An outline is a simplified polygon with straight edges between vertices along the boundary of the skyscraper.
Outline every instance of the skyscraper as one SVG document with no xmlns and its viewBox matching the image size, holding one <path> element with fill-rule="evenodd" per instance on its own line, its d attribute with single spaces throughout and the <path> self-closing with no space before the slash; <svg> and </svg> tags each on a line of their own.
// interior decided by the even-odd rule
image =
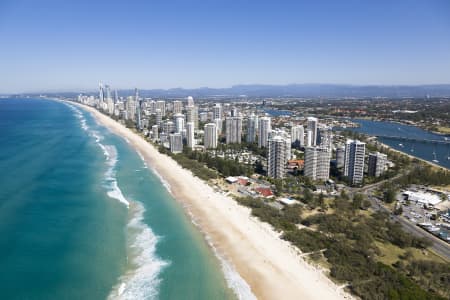
<svg viewBox="0 0 450 300">
<path fill-rule="evenodd" d="M 192 122 L 187 122 L 186 125 L 186 144 L 188 148 L 193 148 L 195 144 L 194 133 L 194 123 Z"/>
<path fill-rule="evenodd" d="M 256 139 L 258 124 L 258 117 L 252 114 L 248 119 L 247 122 L 247 132 L 246 141 L 249 143 L 253 143 L 257 140 Z"/>
<path fill-rule="evenodd" d="M 131 96 L 130 95 L 127 99 L 126 105 L 127 117 L 130 120 L 135 121 L 136 119 L 136 104 L 135 97 Z"/>
<path fill-rule="evenodd" d="M 176 132 L 175 131 L 175 127 L 174 122 L 170 121 L 165 121 L 163 124 L 163 132 L 167 134 L 172 133 Z"/>
<path fill-rule="evenodd" d="M 304 175 L 314 180 L 325 180 L 329 179 L 330 161 L 330 155 L 328 147 L 318 146 L 305 147 L 305 160 Z"/>
<path fill-rule="evenodd" d="M 116 88 L 114 91 L 114 102 L 117 103 L 118 103 L 119 99 L 118 92 Z"/>
<path fill-rule="evenodd" d="M 170 151 L 173 153 L 181 153 L 183 150 L 183 142 L 181 133 L 173 133 L 169 135 L 169 137 Z"/>
<path fill-rule="evenodd" d="M 214 123 L 207 123 L 204 128 L 204 145 L 206 149 L 212 149 L 217 148 L 217 142 L 218 138 L 216 124 Z"/>
<path fill-rule="evenodd" d="M 357 140 L 347 140 L 345 147 L 344 176 L 348 177 L 350 183 L 355 184 L 362 183 L 364 174 L 364 169 L 365 147 L 365 143 L 361 142 Z"/>
<path fill-rule="evenodd" d="M 313 136 L 313 132 L 309 129 L 307 129 L 306 136 L 306 147 L 310 147 L 313 146 L 313 141 L 312 143 Z"/>
<path fill-rule="evenodd" d="M 214 122 L 216 125 L 217 134 L 220 135 L 222 134 L 223 127 L 223 123 L 222 119 L 214 119 Z"/>
<path fill-rule="evenodd" d="M 173 113 L 176 114 L 181 114 L 183 109 L 182 102 L 177 100 L 173 102 Z"/>
<path fill-rule="evenodd" d="M 187 106 L 194 106 L 194 100 L 192 96 L 188 96 L 187 99 Z"/>
<path fill-rule="evenodd" d="M 276 178 L 281 178 L 285 177 L 286 172 L 286 168 L 289 157 L 291 143 L 290 138 L 286 138 L 279 135 L 275 135 L 268 140 L 268 160 L 267 173 L 269 177 Z"/>
<path fill-rule="evenodd" d="M 318 123 L 318 119 L 314 117 L 308 117 L 307 120 L 307 127 L 308 131 L 311 131 L 311 146 L 316 146 L 317 144 L 317 135 Z"/>
<path fill-rule="evenodd" d="M 182 133 L 185 127 L 185 118 L 183 114 L 175 114 L 174 116 L 175 132 L 178 133 Z"/>
<path fill-rule="evenodd" d="M 155 109 L 156 120 L 156 124 L 160 127 L 162 123 L 162 114 L 161 109 L 157 108 L 158 109 Z"/>
<path fill-rule="evenodd" d="M 135 88 L 135 100 L 136 112 L 135 110 L 136 116 L 136 126 L 138 130 L 142 129 L 141 118 L 141 103 L 140 103 L 138 90 L 139 89 Z"/>
<path fill-rule="evenodd" d="M 165 102 L 164 100 L 160 100 L 156 102 L 156 109 L 160 109 L 161 111 L 162 116 L 165 117 L 166 115 L 166 107 Z"/>
<path fill-rule="evenodd" d="M 376 153 L 370 153 L 368 159 L 368 176 L 377 177 L 381 176 L 384 173 L 387 162 L 387 155 L 379 152 L 374 152 Z"/>
<path fill-rule="evenodd" d="M 325 147 L 328 149 L 330 156 L 332 153 L 332 143 L 333 137 L 331 128 L 327 127 L 323 128 L 322 127 L 319 131 L 320 142 L 320 146 Z"/>
<path fill-rule="evenodd" d="M 103 109 L 104 97 L 104 93 L 103 84 L 101 83 L 99 83 L 99 100 L 98 107 Z"/>
<path fill-rule="evenodd" d="M 291 128 L 291 134 L 292 144 L 293 144 L 298 147 L 303 147 L 304 145 L 304 129 L 302 125 L 293 125 Z"/>
<path fill-rule="evenodd" d="M 152 137 L 154 141 L 155 139 L 155 141 L 159 139 L 159 130 L 158 125 L 153 125 L 152 128 Z"/>
<path fill-rule="evenodd" d="M 214 117 L 214 119 L 222 119 L 222 107 L 220 103 L 216 103 L 216 104 L 213 109 Z"/>
<path fill-rule="evenodd" d="M 241 143 L 242 127 L 242 118 L 240 117 L 229 117 L 227 118 L 226 119 L 226 142 L 227 144 L 234 143 Z"/>
<path fill-rule="evenodd" d="M 233 107 L 231 111 L 231 117 L 238 117 L 239 115 L 238 109 L 235 107 Z"/>
<path fill-rule="evenodd" d="M 341 146 L 338 146 L 336 149 L 336 167 L 338 168 L 342 168 L 344 167 L 345 157 L 345 147 Z"/>
<path fill-rule="evenodd" d="M 109 115 L 113 115 L 114 113 L 114 101 L 112 97 L 110 87 L 109 85 L 105 85 L 104 87 L 104 91 L 105 95 L 106 95 L 105 100 L 107 111 Z"/>
<path fill-rule="evenodd" d="M 258 145 L 260 148 L 265 147 L 267 147 L 268 143 L 269 135 L 271 131 L 271 121 L 270 117 L 263 117 L 259 119 L 259 124 Z"/>
<path fill-rule="evenodd" d="M 198 129 L 199 118 L 198 117 L 198 107 L 196 106 L 188 106 L 186 107 L 187 115 L 187 122 L 193 122 L 194 124 L 194 128 L 197 129 Z"/>
</svg>

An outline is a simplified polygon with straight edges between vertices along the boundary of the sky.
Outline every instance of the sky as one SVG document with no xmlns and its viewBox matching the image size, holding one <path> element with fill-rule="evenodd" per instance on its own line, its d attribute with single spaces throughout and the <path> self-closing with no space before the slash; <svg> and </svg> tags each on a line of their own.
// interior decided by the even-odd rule
<svg viewBox="0 0 450 300">
<path fill-rule="evenodd" d="M 84 91 L 95 90 L 101 81 L 119 89 L 137 87 L 142 89 L 165 88 L 227 87 L 238 84 L 279 84 L 306 83 L 409 85 L 450 83 L 450 0 L 379 0 L 375 1 L 331 0 L 303 1 L 189 0 L 181 1 L 164 0 L 90 1 L 38 0 L 0 0 L 0 93 L 51 91 Z"/>
</svg>

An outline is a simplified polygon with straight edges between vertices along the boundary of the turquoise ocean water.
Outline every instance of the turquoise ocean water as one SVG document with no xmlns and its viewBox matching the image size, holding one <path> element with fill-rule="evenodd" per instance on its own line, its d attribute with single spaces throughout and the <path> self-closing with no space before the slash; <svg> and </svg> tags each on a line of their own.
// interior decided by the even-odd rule
<svg viewBox="0 0 450 300">
<path fill-rule="evenodd" d="M 90 115 L 75 106 L 43 99 L 1 99 L 0 104 L 0 279 L 1 299 L 232 299 L 249 294 L 245 283 L 215 256 L 201 235 L 183 211 L 182 206 L 173 199 L 161 180 L 142 160 L 126 141 L 98 125 Z"/>
</svg>

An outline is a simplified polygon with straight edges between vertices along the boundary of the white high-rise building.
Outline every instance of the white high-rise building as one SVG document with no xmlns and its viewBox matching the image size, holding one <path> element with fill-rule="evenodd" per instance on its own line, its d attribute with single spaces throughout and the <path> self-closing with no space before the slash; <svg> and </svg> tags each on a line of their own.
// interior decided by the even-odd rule
<svg viewBox="0 0 450 300">
<path fill-rule="evenodd" d="M 247 122 L 247 132 L 246 141 L 249 143 L 254 143 L 256 140 L 258 125 L 258 117 L 252 114 L 248 119 Z"/>
<path fill-rule="evenodd" d="M 332 153 L 332 143 L 333 137 L 331 128 L 327 128 L 322 128 L 319 130 L 320 142 L 320 146 L 326 147 L 331 155 Z"/>
<path fill-rule="evenodd" d="M 187 115 L 187 122 L 193 122 L 194 124 L 194 128 L 197 129 L 198 129 L 199 118 L 198 115 L 198 107 L 196 106 L 188 106 L 186 107 Z"/>
<path fill-rule="evenodd" d="M 268 160 L 267 173 L 269 177 L 276 178 L 281 178 L 285 177 L 286 173 L 286 169 L 287 163 L 289 159 L 289 155 L 291 146 L 291 142 L 290 138 L 286 138 L 279 135 L 275 135 L 268 140 Z"/>
<path fill-rule="evenodd" d="M 296 146 L 303 147 L 304 145 L 304 127 L 301 125 L 293 125 L 291 128 L 291 135 L 292 143 L 296 145 Z"/>
<path fill-rule="evenodd" d="M 160 109 L 161 111 L 162 116 L 165 117 L 166 115 L 166 104 L 164 100 L 160 100 L 156 102 L 156 109 Z"/>
<path fill-rule="evenodd" d="M 185 128 L 185 116 L 182 114 L 175 114 L 174 116 L 175 132 L 178 133 L 182 133 L 182 132 Z"/>
<path fill-rule="evenodd" d="M 215 123 L 206 123 L 204 129 L 204 145 L 206 149 L 212 149 L 217 148 L 218 137 L 216 125 Z"/>
<path fill-rule="evenodd" d="M 135 121 L 136 119 L 136 104 L 135 97 L 131 96 L 130 96 L 128 97 L 127 98 L 126 106 L 127 114 L 127 118 L 130 120 Z"/>
<path fill-rule="evenodd" d="M 307 127 L 308 131 L 311 131 L 311 146 L 316 146 L 317 144 L 317 137 L 318 123 L 318 119 L 314 117 L 308 117 L 307 120 Z"/>
<path fill-rule="evenodd" d="M 175 126 L 174 122 L 170 121 L 165 121 L 163 124 L 163 132 L 167 134 L 175 132 Z"/>
<path fill-rule="evenodd" d="M 237 108 L 235 107 L 234 106 L 231 110 L 231 117 L 237 117 L 239 116 L 239 112 Z"/>
<path fill-rule="evenodd" d="M 177 101 L 173 101 L 173 113 L 176 114 L 181 114 L 183 109 L 183 105 L 181 101 L 175 100 Z"/>
<path fill-rule="evenodd" d="M 387 160 L 387 155 L 379 152 L 374 152 L 376 153 L 370 153 L 368 159 L 368 176 L 377 177 L 381 176 L 384 172 L 386 168 Z"/>
<path fill-rule="evenodd" d="M 101 83 L 99 83 L 99 99 L 98 106 L 99 108 L 103 108 L 104 98 L 104 91 L 103 84 Z"/>
<path fill-rule="evenodd" d="M 195 128 L 194 127 L 194 123 L 192 122 L 187 122 L 186 125 L 186 143 L 187 147 L 192 148 L 195 146 L 194 132 Z"/>
<path fill-rule="evenodd" d="M 202 122 L 207 122 L 208 120 L 208 112 L 202 112 L 198 114 L 199 116 L 199 120 Z"/>
<path fill-rule="evenodd" d="M 157 140 L 159 139 L 159 129 L 158 125 L 153 125 L 152 128 L 152 139 L 156 141 Z"/>
<path fill-rule="evenodd" d="M 223 126 L 223 120 L 221 119 L 214 119 L 214 122 L 216 125 L 217 134 L 220 135 L 222 134 Z"/>
<path fill-rule="evenodd" d="M 306 147 L 310 147 L 313 146 L 313 140 L 312 142 L 313 136 L 313 132 L 311 130 L 307 129 L 306 136 Z"/>
<path fill-rule="evenodd" d="M 138 90 L 139 89 L 135 88 L 135 102 L 136 110 L 135 108 L 136 117 L 135 115 L 136 125 L 137 129 L 140 130 L 142 129 L 141 118 L 141 103 L 139 99 L 139 95 Z"/>
<path fill-rule="evenodd" d="M 192 96 L 188 96 L 187 99 L 187 106 L 194 106 L 194 100 Z"/>
<path fill-rule="evenodd" d="M 226 142 L 227 144 L 234 143 L 241 143 L 242 127 L 242 118 L 238 117 L 229 117 L 227 118 L 226 119 Z"/>
<path fill-rule="evenodd" d="M 147 104 L 148 109 L 149 107 L 150 114 L 156 114 L 156 108 L 157 110 L 156 103 L 154 100 L 149 101 Z"/>
<path fill-rule="evenodd" d="M 263 117 L 259 119 L 259 122 L 258 145 L 260 148 L 265 147 L 267 147 L 268 143 L 269 135 L 271 131 L 271 121 L 270 117 Z"/>
<path fill-rule="evenodd" d="M 181 153 L 183 150 L 183 141 L 181 133 L 172 133 L 174 134 L 170 134 L 169 137 L 170 151 L 173 153 Z"/>
<path fill-rule="evenodd" d="M 155 110 L 156 120 L 156 124 L 159 126 L 161 126 L 162 122 L 162 113 L 161 109 L 157 109 Z"/>
<path fill-rule="evenodd" d="M 305 160 L 304 175 L 314 180 L 325 180 L 329 179 L 330 163 L 330 155 L 328 147 L 317 146 L 305 147 Z"/>
<path fill-rule="evenodd" d="M 349 180 L 349 182 L 353 184 L 357 184 L 362 183 L 364 175 L 364 170 L 365 148 L 365 143 L 357 140 L 347 140 L 345 147 L 345 151 L 344 174 Z"/>
<path fill-rule="evenodd" d="M 213 119 L 222 119 L 222 107 L 220 103 L 218 103 L 213 107 L 213 111 L 214 115 Z"/>
</svg>

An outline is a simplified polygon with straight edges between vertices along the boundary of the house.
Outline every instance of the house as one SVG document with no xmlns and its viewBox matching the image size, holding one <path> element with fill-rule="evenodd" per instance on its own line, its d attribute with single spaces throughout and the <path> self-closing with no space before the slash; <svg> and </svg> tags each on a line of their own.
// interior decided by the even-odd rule
<svg viewBox="0 0 450 300">
<path fill-rule="evenodd" d="M 255 191 L 261 195 L 261 196 L 266 198 L 270 198 L 274 197 L 274 195 L 271 189 L 267 187 L 258 187 L 254 189 L 256 190 Z"/>
</svg>

